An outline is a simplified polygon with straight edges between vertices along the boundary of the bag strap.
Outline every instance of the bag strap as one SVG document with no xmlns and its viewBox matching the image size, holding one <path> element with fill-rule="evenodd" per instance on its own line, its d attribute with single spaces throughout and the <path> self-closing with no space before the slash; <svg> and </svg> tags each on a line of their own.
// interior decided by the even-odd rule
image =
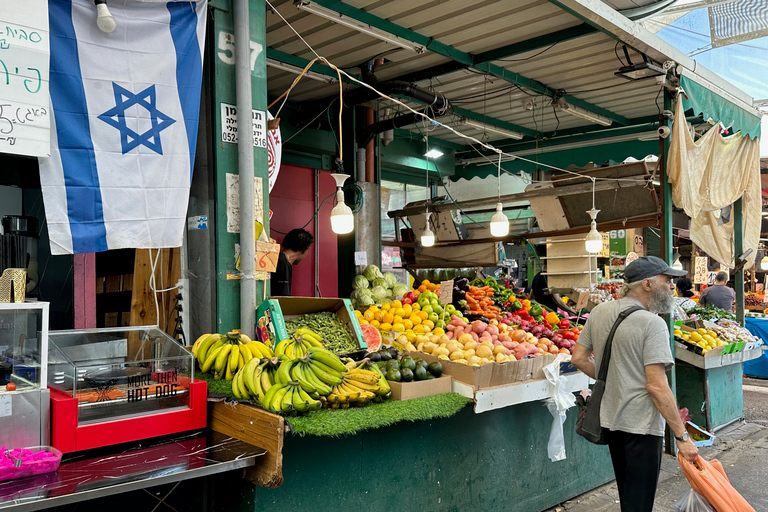
<svg viewBox="0 0 768 512">
<path fill-rule="evenodd" d="M 638 306 L 633 306 L 621 312 L 615 322 L 611 330 L 607 340 L 598 375 L 596 379 L 605 382 L 607 376 L 612 350 L 612 344 L 615 333 L 619 325 L 631 314 L 645 308 Z"/>
</svg>

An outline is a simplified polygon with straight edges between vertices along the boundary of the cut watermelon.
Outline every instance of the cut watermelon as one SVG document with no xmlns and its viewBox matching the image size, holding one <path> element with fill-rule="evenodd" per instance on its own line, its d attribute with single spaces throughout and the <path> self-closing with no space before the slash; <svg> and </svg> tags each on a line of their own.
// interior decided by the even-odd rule
<svg viewBox="0 0 768 512">
<path fill-rule="evenodd" d="M 367 345 L 367 352 L 374 352 L 380 349 L 382 340 L 381 335 L 377 329 L 371 325 L 367 324 L 364 324 L 359 327 L 361 327 L 362 333 Z"/>
</svg>

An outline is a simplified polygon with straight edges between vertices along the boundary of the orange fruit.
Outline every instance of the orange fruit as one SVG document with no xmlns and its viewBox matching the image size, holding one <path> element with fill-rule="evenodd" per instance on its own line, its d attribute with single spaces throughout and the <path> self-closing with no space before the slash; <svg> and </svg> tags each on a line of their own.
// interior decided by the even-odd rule
<svg viewBox="0 0 768 512">
<path fill-rule="evenodd" d="M 390 324 L 394 321 L 394 317 L 391 313 L 387 312 L 382 317 L 382 322 L 385 323 Z"/>
</svg>

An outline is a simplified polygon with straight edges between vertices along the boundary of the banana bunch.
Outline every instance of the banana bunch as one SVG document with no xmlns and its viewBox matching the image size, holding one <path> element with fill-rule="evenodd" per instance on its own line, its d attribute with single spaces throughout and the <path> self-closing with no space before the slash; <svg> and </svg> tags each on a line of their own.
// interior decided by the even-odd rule
<svg viewBox="0 0 768 512">
<path fill-rule="evenodd" d="M 295 413 L 299 414 L 318 410 L 322 407 L 322 403 L 308 394 L 297 381 L 292 380 L 284 384 L 280 383 L 274 384 L 265 395 L 262 401 L 262 405 L 267 409 L 277 413 Z"/>
<path fill-rule="evenodd" d="M 275 346 L 275 355 L 285 355 L 292 359 L 298 358 L 304 356 L 310 347 L 314 347 L 323 348 L 321 337 L 310 330 L 305 328 L 299 328 L 290 340 L 282 340 Z"/>
<path fill-rule="evenodd" d="M 334 387 L 329 395 L 325 398 L 326 406 L 332 408 L 346 408 L 351 405 L 356 406 L 362 406 L 366 405 L 372 401 L 378 396 L 382 396 L 389 392 L 388 383 L 384 388 L 381 383 L 382 379 L 386 384 L 386 380 L 377 372 L 360 368 L 355 368 L 346 372 L 342 378 L 342 382 Z"/>
<path fill-rule="evenodd" d="M 203 373 L 210 372 L 213 368 L 215 380 L 223 378 L 227 380 L 233 380 L 235 374 L 254 358 L 272 357 L 272 350 L 261 342 L 252 341 L 245 335 L 235 332 L 230 332 L 225 335 L 211 334 L 201 342 L 196 351 L 196 358 Z"/>
<path fill-rule="evenodd" d="M 239 371 L 235 375 L 232 382 L 232 390 L 235 397 L 243 400 L 247 400 L 251 399 L 260 402 L 275 382 L 276 371 L 280 364 L 280 358 L 265 358 L 263 359 L 254 357 Z"/>
</svg>

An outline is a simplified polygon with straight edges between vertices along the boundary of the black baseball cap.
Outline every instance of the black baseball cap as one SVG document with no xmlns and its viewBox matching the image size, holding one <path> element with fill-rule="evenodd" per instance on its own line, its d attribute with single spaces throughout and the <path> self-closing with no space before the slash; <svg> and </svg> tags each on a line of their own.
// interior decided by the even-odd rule
<svg viewBox="0 0 768 512">
<path fill-rule="evenodd" d="M 688 272 L 684 270 L 676 270 L 672 268 L 660 258 L 653 256 L 646 256 L 637 259 L 631 263 L 626 267 L 624 272 L 625 280 L 629 283 L 637 282 L 641 280 L 659 275 L 665 275 L 673 277 L 681 277 L 687 275 Z"/>
</svg>

